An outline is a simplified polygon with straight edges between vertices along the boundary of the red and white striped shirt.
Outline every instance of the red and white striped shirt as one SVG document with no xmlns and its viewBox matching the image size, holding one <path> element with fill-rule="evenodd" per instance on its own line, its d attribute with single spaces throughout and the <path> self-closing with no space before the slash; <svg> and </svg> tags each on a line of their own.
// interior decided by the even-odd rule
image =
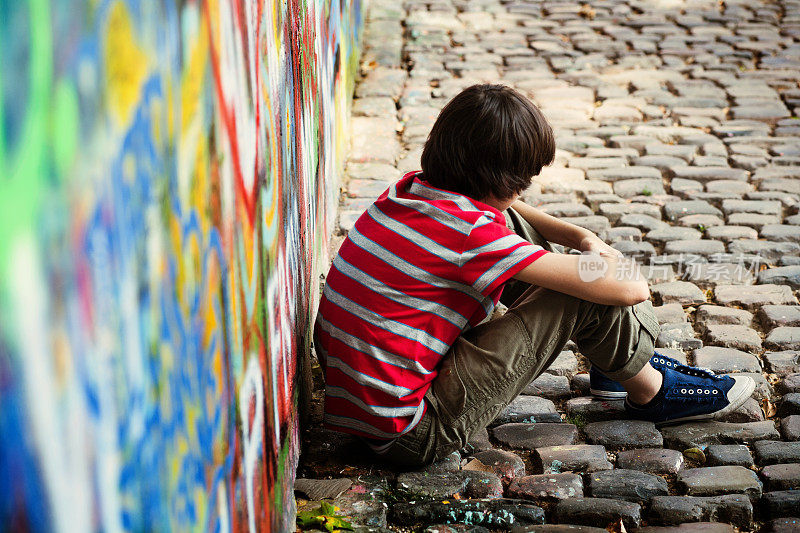
<svg viewBox="0 0 800 533">
<path fill-rule="evenodd" d="M 432 187 L 422 179 L 422 173 L 408 173 L 381 195 L 355 223 L 331 267 L 322 296 L 315 328 L 316 349 L 326 374 L 325 424 L 327 428 L 377 439 L 392 439 L 414 428 L 425 412 L 424 396 L 436 375 L 440 361 L 461 332 L 478 324 L 492 312 L 508 279 L 547 252 L 523 239 L 507 228 L 502 212 L 463 195 Z"/>
</svg>

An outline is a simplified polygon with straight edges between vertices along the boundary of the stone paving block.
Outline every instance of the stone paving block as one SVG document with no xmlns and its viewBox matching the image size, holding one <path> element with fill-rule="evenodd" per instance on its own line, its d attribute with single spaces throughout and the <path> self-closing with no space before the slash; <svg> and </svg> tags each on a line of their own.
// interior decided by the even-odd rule
<svg viewBox="0 0 800 533">
<path fill-rule="evenodd" d="M 636 533 L 734 533 L 737 531 L 733 526 L 724 523 L 704 522 L 695 522 L 691 523 L 686 523 L 675 526 L 649 526 L 636 529 Z"/>
<path fill-rule="evenodd" d="M 507 496 L 527 500 L 550 502 L 563 500 L 568 498 L 583 497 L 584 493 L 582 477 L 578 474 L 563 473 L 559 474 L 546 474 L 526 476 L 515 479 L 508 488 Z"/>
<path fill-rule="evenodd" d="M 800 440 L 800 415 L 790 415 L 781 419 L 780 430 L 781 428 L 781 436 L 788 441 L 796 441 Z"/>
<path fill-rule="evenodd" d="M 637 528 L 641 523 L 641 508 L 639 504 L 604 498 L 571 498 L 558 502 L 555 511 L 556 520 L 561 523 L 605 526 L 622 521 L 626 528 Z"/>
<path fill-rule="evenodd" d="M 491 425 L 497 425 L 515 422 L 558 422 L 561 420 L 559 415 L 552 400 L 536 396 L 520 395 L 511 402 L 494 420 Z"/>
<path fill-rule="evenodd" d="M 752 213 L 764 215 L 769 215 L 780 216 L 782 213 L 782 206 L 780 202 L 776 201 L 739 200 L 731 199 L 727 199 L 722 201 L 722 211 L 727 215 L 735 213 Z"/>
<path fill-rule="evenodd" d="M 800 463 L 795 462 L 790 464 L 774 464 L 766 466 L 762 469 L 760 476 L 764 483 L 765 490 L 793 490 L 800 489 Z"/>
<path fill-rule="evenodd" d="M 674 240 L 665 243 L 664 250 L 664 254 L 691 254 L 705 256 L 715 254 L 720 254 L 725 252 L 725 245 L 723 242 L 709 239 L 697 239 L 695 240 Z"/>
<path fill-rule="evenodd" d="M 740 466 L 716 466 L 699 468 L 685 469 L 678 473 L 677 482 L 685 494 L 692 496 L 715 496 L 725 494 L 746 494 L 753 501 L 757 501 L 763 490 L 763 486 L 755 472 Z"/>
<path fill-rule="evenodd" d="M 725 217 L 728 225 L 750 227 L 758 231 L 764 226 L 774 224 L 780 223 L 780 216 L 776 215 L 765 215 L 750 213 L 734 213 Z M 746 239 L 735 239 L 728 242 L 738 242 Z"/>
<path fill-rule="evenodd" d="M 624 241 L 619 241 L 611 245 L 616 249 L 628 257 L 636 257 L 640 258 L 654 255 L 656 251 L 653 245 L 648 242 Z"/>
<path fill-rule="evenodd" d="M 649 241 L 664 243 L 679 240 L 698 240 L 701 236 L 701 232 L 694 228 L 675 226 L 670 226 L 650 231 L 644 237 Z"/>
<path fill-rule="evenodd" d="M 600 421 L 618 419 L 625 416 L 624 400 L 596 400 L 589 396 L 579 396 L 567 400 L 565 406 L 568 416 L 577 417 L 585 421 L 593 420 Z"/>
<path fill-rule="evenodd" d="M 784 491 L 777 491 L 765 492 L 762 497 L 760 503 L 760 508 L 763 515 L 771 518 L 784 517 L 793 517 L 797 515 L 797 509 L 800 509 L 800 490 L 788 490 Z"/>
<path fill-rule="evenodd" d="M 376 116 L 374 117 L 390 116 L 396 112 L 395 101 L 389 97 L 367 97 L 367 98 L 353 99 L 352 116 Z"/>
<path fill-rule="evenodd" d="M 557 400 L 570 397 L 569 379 L 565 376 L 559 376 L 544 372 L 528 385 L 523 390 L 521 394 L 526 395 L 538 396 L 552 400 Z"/>
<path fill-rule="evenodd" d="M 670 348 L 682 350 L 691 350 L 701 348 L 703 344 L 702 341 L 694 336 L 694 331 L 688 322 L 681 322 L 673 324 L 661 324 L 660 332 L 656 340 L 656 346 L 659 348 Z"/>
<path fill-rule="evenodd" d="M 607 242 L 612 243 L 620 241 L 641 241 L 642 239 L 641 231 L 637 228 L 631 227 L 625 227 L 623 226 L 607 229 L 601 237 Z"/>
<path fill-rule="evenodd" d="M 702 531 L 706 529 L 694 529 L 690 526 L 697 522 L 726 522 L 741 527 L 749 527 L 753 520 L 754 509 L 750 498 L 743 494 L 729 494 L 718 496 L 703 497 L 689 496 L 657 496 L 653 498 L 648 514 L 649 522 L 664 525 L 673 525 L 682 524 L 687 527 L 674 530 L 677 531 Z"/>
<path fill-rule="evenodd" d="M 800 463 L 800 442 L 786 442 L 774 440 L 759 441 L 753 444 L 753 448 L 755 453 L 756 461 L 760 466 L 783 463 Z"/>
<path fill-rule="evenodd" d="M 686 266 L 684 277 L 685 279 L 702 287 L 712 287 L 717 284 L 730 285 L 741 285 L 752 284 L 755 280 L 752 272 L 744 263 L 718 263 L 695 263 Z M 720 254 L 724 252 L 724 246 L 721 250 L 718 246 L 716 247 L 709 247 L 704 255 Z M 673 248 L 669 249 L 665 248 L 665 252 L 669 251 L 673 253 L 679 252 Z M 693 253 L 688 249 L 682 253 Z"/>
<path fill-rule="evenodd" d="M 604 216 L 596 216 L 572 217 L 563 217 L 562 220 L 569 222 L 578 226 L 589 230 L 597 234 L 601 233 L 610 227 L 610 223 L 608 218 Z"/>
<path fill-rule="evenodd" d="M 791 517 L 789 518 L 779 518 L 772 520 L 766 522 L 760 531 L 760 533 L 794 533 L 800 529 L 800 518 Z"/>
<path fill-rule="evenodd" d="M 717 302 L 722 305 L 734 305 L 743 307 L 749 309 L 755 309 L 763 305 L 790 304 L 796 304 L 797 301 L 790 288 L 784 285 L 770 285 L 743 286 L 731 285 L 719 285 L 714 288 L 714 297 Z"/>
<path fill-rule="evenodd" d="M 590 393 L 590 380 L 588 372 L 581 372 L 583 373 L 578 373 L 572 376 L 570 380 L 570 386 L 572 391 L 578 395 L 578 397 L 588 397 Z"/>
<path fill-rule="evenodd" d="M 763 262 L 774 262 L 779 260 L 786 255 L 798 255 L 800 252 L 800 244 L 792 242 L 779 242 L 745 239 L 738 239 L 731 241 L 728 245 L 728 251 L 734 253 L 758 255 Z M 733 223 L 729 217 L 729 222 Z M 752 221 L 752 217 L 747 220 Z"/>
<path fill-rule="evenodd" d="M 740 466 L 750 468 L 755 464 L 751 453 L 747 446 L 739 444 L 724 444 L 722 445 L 710 445 L 705 449 L 706 461 L 706 466 Z"/>
<path fill-rule="evenodd" d="M 800 306 L 788 305 L 764 305 L 759 310 L 759 317 L 762 322 L 771 329 L 775 327 L 795 327 L 800 326 Z"/>
<path fill-rule="evenodd" d="M 697 214 L 699 215 L 689 215 L 683 216 L 677 220 L 677 224 L 680 226 L 696 228 L 701 231 L 705 231 L 708 228 L 712 227 L 723 226 L 725 223 L 721 217 L 714 215 Z"/>
<path fill-rule="evenodd" d="M 731 423 L 712 421 L 692 422 L 660 428 L 666 446 L 678 450 L 683 450 L 694 447 L 702 447 L 714 444 L 742 443 L 747 444 L 760 440 L 779 439 L 779 434 L 772 420 L 760 422 L 742 423 Z"/>
<path fill-rule="evenodd" d="M 676 220 L 683 217 L 691 215 L 704 215 L 721 216 L 722 212 L 718 209 L 707 202 L 700 200 L 686 200 L 682 201 L 672 202 L 664 206 L 664 211 L 665 217 L 669 220 Z"/>
<path fill-rule="evenodd" d="M 545 514 L 543 509 L 531 503 L 515 499 L 500 498 L 488 500 L 455 500 L 424 502 L 417 501 L 409 502 L 400 502 L 392 506 L 391 513 L 392 520 L 398 524 L 410 526 L 421 523 L 433 523 L 446 522 L 451 523 L 468 522 L 472 525 L 483 525 L 493 528 L 510 529 L 512 525 L 519 527 L 544 523 Z"/>
<path fill-rule="evenodd" d="M 779 394 L 785 394 L 795 392 L 800 392 L 800 373 L 792 373 L 785 376 L 782 380 L 778 382 L 777 387 Z"/>
<path fill-rule="evenodd" d="M 619 218 L 618 223 L 625 226 L 635 227 L 643 231 L 651 231 L 659 229 L 665 229 L 670 227 L 667 223 L 661 220 L 659 215 L 656 217 L 645 214 L 637 213 L 629 213 L 631 214 L 626 214 Z"/>
<path fill-rule="evenodd" d="M 709 325 L 706 331 L 706 341 L 708 344 L 741 350 L 756 352 L 761 350 L 761 339 L 758 333 L 753 329 L 743 325 Z"/>
<path fill-rule="evenodd" d="M 800 288 L 800 265 L 792 265 L 790 266 L 774 267 L 763 270 L 758 274 L 758 284 L 767 284 L 788 285 L 794 289 Z"/>
<path fill-rule="evenodd" d="M 654 307 L 653 310 L 659 324 L 674 323 L 679 323 L 687 320 L 687 316 L 680 304 L 674 303 Z"/>
<path fill-rule="evenodd" d="M 617 452 L 617 467 L 622 469 L 637 470 L 654 474 L 675 474 L 684 467 L 684 458 L 681 452 L 674 450 L 662 448 L 640 448 L 636 449 L 625 450 Z"/>
<path fill-rule="evenodd" d="M 662 195 L 667 194 L 665 190 L 660 177 L 656 179 L 648 178 L 642 178 L 628 179 L 614 182 L 613 187 L 615 193 L 623 198 L 631 198 L 635 196 L 642 195 L 648 196 L 655 195 Z"/>
<path fill-rule="evenodd" d="M 470 480 L 468 476 L 462 474 L 462 472 L 442 472 L 438 473 L 418 472 L 412 472 L 399 475 L 397 479 L 397 486 L 401 488 L 431 499 L 446 498 L 450 498 L 454 495 L 464 492 Z"/>
<path fill-rule="evenodd" d="M 640 503 L 647 503 L 655 496 L 669 495 L 669 489 L 665 480 L 659 476 L 635 470 L 617 468 L 612 470 L 597 472 L 587 475 L 587 490 L 590 496 L 600 498 L 610 498 Z"/>
<path fill-rule="evenodd" d="M 545 372 L 555 375 L 562 376 L 568 376 L 577 371 L 578 363 L 577 357 L 575 356 L 574 352 L 567 350 L 563 350 L 559 355 L 547 369 L 545 369 Z"/>
<path fill-rule="evenodd" d="M 705 328 L 712 325 L 738 325 L 751 326 L 753 319 L 753 314 L 745 310 L 708 304 L 705 304 L 698 307 L 695 316 L 696 323 Z"/>
<path fill-rule="evenodd" d="M 708 227 L 705 231 L 705 236 L 710 239 L 716 239 L 725 242 L 741 239 L 758 239 L 758 231 L 751 227 L 746 226 L 724 225 L 720 226 Z"/>
<path fill-rule="evenodd" d="M 575 444 L 578 438 L 578 431 L 575 425 L 567 423 L 510 423 L 493 428 L 493 436 L 500 442 L 512 448 L 531 450 L 543 447 Z"/>
<path fill-rule="evenodd" d="M 367 179 L 376 180 L 384 182 L 391 182 L 395 181 L 401 177 L 400 173 L 394 166 L 383 163 L 347 163 L 345 172 L 350 179 Z"/>
<path fill-rule="evenodd" d="M 772 329 L 766 337 L 764 344 L 768 349 L 781 350 L 795 350 L 800 349 L 800 327 L 794 326 L 781 326 Z"/>
<path fill-rule="evenodd" d="M 522 459 L 516 454 L 505 450 L 495 449 L 489 449 L 473 453 L 472 456 L 491 469 L 493 473 L 506 482 L 508 482 L 518 477 L 526 475 L 525 465 Z"/>
<path fill-rule="evenodd" d="M 366 76 L 357 86 L 355 92 L 357 98 L 376 97 L 388 97 L 397 99 L 402 92 L 405 81 L 409 74 L 403 69 L 395 69 L 383 67 L 377 67 L 369 72 Z"/>
<path fill-rule="evenodd" d="M 792 373 L 800 372 L 800 352 L 792 350 L 773 352 L 768 351 L 763 355 L 766 364 L 767 370 L 780 376 L 785 376 Z"/>
<path fill-rule="evenodd" d="M 706 303 L 706 296 L 701 289 L 692 283 L 681 281 L 674 281 L 665 283 L 657 284 L 650 287 L 651 293 L 656 303 L 660 304 L 677 303 L 684 306 L 697 305 Z"/>
<path fill-rule="evenodd" d="M 710 181 L 721 180 L 747 181 L 750 174 L 747 170 L 725 167 L 704 167 L 682 166 L 673 169 L 673 173 L 674 177 L 689 179 L 705 183 Z"/>
<path fill-rule="evenodd" d="M 719 374 L 723 374 L 735 372 L 761 372 L 761 366 L 758 358 L 750 353 L 727 347 L 707 346 L 693 352 L 694 361 L 696 366 L 707 368 Z"/>
<path fill-rule="evenodd" d="M 587 206 L 573 202 L 569 203 L 548 203 L 541 206 L 540 209 L 546 213 L 558 218 L 565 217 L 571 217 L 588 216 L 593 215 L 592 210 Z"/>
<path fill-rule="evenodd" d="M 796 225 L 782 224 L 771 224 L 762 226 L 760 233 L 761 237 L 768 240 L 778 242 L 800 242 L 800 229 Z"/>
<path fill-rule="evenodd" d="M 577 472 L 594 472 L 602 470 L 608 470 L 612 468 L 611 463 L 607 460 L 605 448 L 599 445 L 576 444 L 572 445 L 545 447 L 537 448 L 532 459 L 535 468 L 546 473 L 551 472 L 555 473 L 568 471 Z"/>
<path fill-rule="evenodd" d="M 637 420 L 613 420 L 588 423 L 583 429 L 588 442 L 592 444 L 599 444 L 611 449 L 637 447 L 635 448 L 651 447 L 658 448 L 663 446 L 663 440 L 660 433 L 652 422 Z"/>
<path fill-rule="evenodd" d="M 368 179 L 350 179 L 347 184 L 347 195 L 353 198 L 367 198 L 373 200 L 373 201 L 389 187 L 389 183 Z"/>
<path fill-rule="evenodd" d="M 800 414 L 800 393 L 788 393 L 783 396 L 777 413 L 779 417 L 784 417 L 792 415 Z"/>
<path fill-rule="evenodd" d="M 612 223 L 616 223 L 621 220 L 624 215 L 635 214 L 646 215 L 660 220 L 661 214 L 661 208 L 655 205 L 636 202 L 638 203 L 604 203 L 599 206 L 599 214 L 607 218 Z"/>
</svg>

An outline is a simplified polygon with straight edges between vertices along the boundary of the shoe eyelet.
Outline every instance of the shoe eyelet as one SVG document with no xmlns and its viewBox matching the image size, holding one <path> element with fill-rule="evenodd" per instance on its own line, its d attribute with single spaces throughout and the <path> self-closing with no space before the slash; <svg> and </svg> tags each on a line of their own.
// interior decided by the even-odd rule
<svg viewBox="0 0 800 533">
<path fill-rule="evenodd" d="M 715 388 L 713 391 L 713 394 L 717 394 L 718 392 Z"/>
<path fill-rule="evenodd" d="M 689 389 L 688 394 L 690 395 L 694 394 L 694 390 L 693 389 Z"/>
<path fill-rule="evenodd" d="M 681 393 L 684 394 L 686 394 L 687 390 L 684 388 L 685 389 L 681 389 Z"/>
<path fill-rule="evenodd" d="M 706 393 L 704 394 L 709 394 L 710 392 L 710 391 L 706 389 L 704 392 Z"/>
</svg>

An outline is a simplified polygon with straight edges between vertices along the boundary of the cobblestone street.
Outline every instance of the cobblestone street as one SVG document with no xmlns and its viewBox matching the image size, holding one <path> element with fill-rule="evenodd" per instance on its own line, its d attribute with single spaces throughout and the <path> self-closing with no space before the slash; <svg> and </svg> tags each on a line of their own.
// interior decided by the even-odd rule
<svg viewBox="0 0 800 533">
<path fill-rule="evenodd" d="M 351 123 L 351 144 L 340 210 L 339 242 L 370 203 L 405 172 L 419 169 L 422 146 L 442 106 L 466 86 L 486 82 L 507 84 L 526 94 L 543 110 L 557 134 L 556 162 L 540 174 L 523 197 L 531 205 L 593 231 L 644 266 L 661 330 L 657 344 L 665 355 L 721 373 L 744 372 L 757 381 L 753 398 L 721 421 L 689 423 L 657 429 L 652 423 L 624 419 L 622 401 L 597 401 L 588 396 L 588 362 L 571 346 L 462 453 L 420 472 L 399 473 L 377 463 L 355 438 L 321 430 L 319 409 L 315 409 L 314 426 L 305 432 L 297 490 L 312 499 L 328 496 L 365 531 L 405 528 L 428 532 L 501 530 L 594 532 L 630 530 L 657 532 L 800 531 L 800 100 L 800 1 L 621 0 L 576 2 L 473 0 L 371 1 L 367 15 L 361 80 L 356 87 Z M 311 483 L 310 479 L 341 478 L 339 482 Z"/>
</svg>

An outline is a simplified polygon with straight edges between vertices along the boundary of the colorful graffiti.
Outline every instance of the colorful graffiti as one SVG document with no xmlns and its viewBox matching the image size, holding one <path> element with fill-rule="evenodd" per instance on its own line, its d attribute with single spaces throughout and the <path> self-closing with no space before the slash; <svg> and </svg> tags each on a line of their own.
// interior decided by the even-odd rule
<svg viewBox="0 0 800 533">
<path fill-rule="evenodd" d="M 0 321 L 0 529 L 18 531 L 282 531 L 294 529 L 293 477 L 298 456 L 297 363 L 307 357 L 309 324 L 333 220 L 362 21 L 361 0 L 24 0 L 0 3 Z"/>
</svg>

